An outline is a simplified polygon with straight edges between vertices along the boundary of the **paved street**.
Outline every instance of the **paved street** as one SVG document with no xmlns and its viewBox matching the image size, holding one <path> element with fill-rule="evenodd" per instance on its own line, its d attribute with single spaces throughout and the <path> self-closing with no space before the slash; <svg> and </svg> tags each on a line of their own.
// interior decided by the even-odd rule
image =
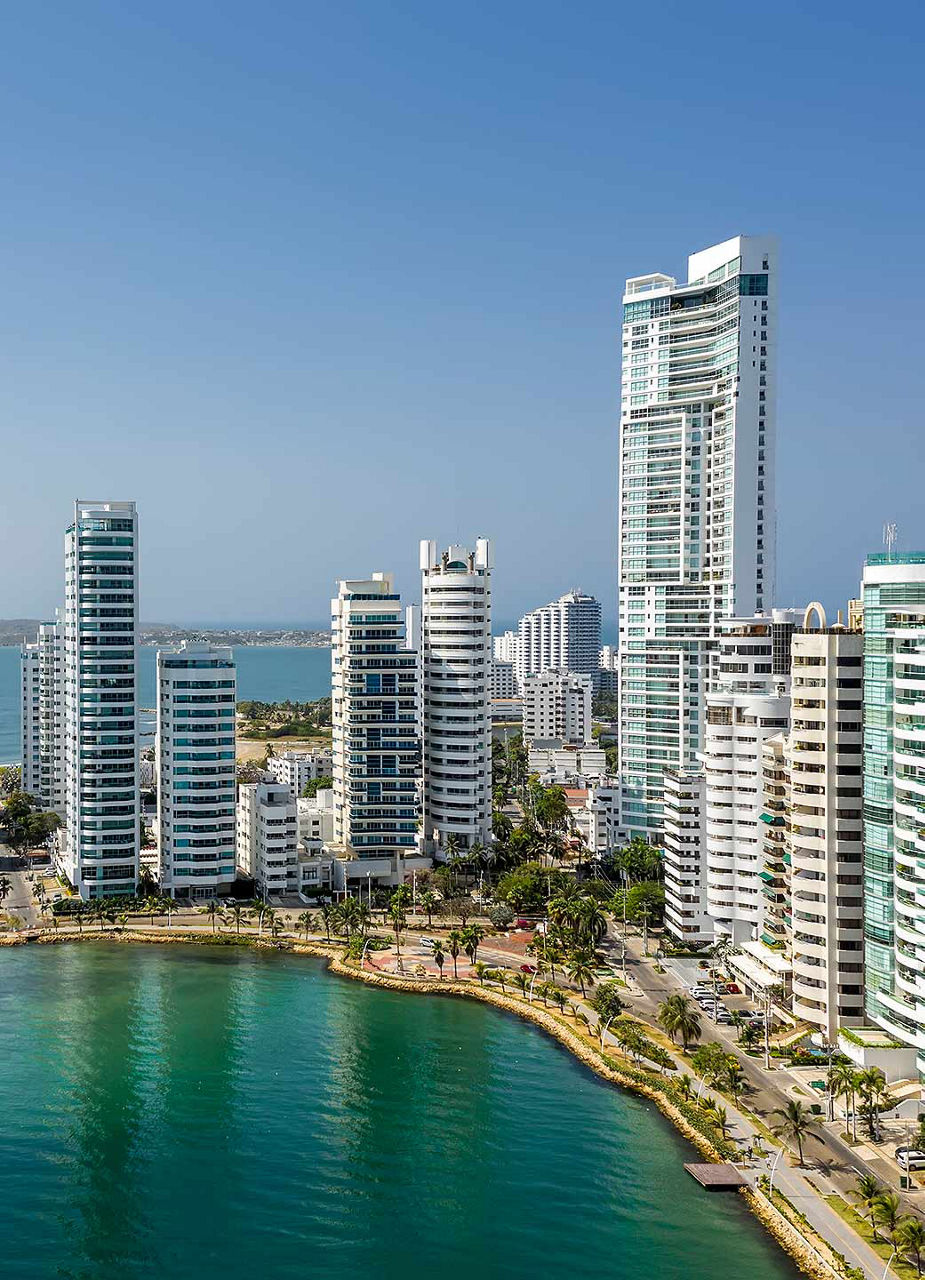
<svg viewBox="0 0 925 1280">
<path fill-rule="evenodd" d="M 39 924 L 40 919 L 25 872 L 21 870 L 10 870 L 2 873 L 11 881 L 13 888 L 3 903 L 2 909 L 19 917 L 25 927 L 31 927 Z"/>
</svg>

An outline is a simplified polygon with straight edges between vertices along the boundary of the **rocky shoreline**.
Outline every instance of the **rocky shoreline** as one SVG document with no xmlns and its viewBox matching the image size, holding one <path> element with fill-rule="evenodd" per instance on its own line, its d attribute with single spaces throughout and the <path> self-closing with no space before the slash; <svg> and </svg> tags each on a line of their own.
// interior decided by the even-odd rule
<svg viewBox="0 0 925 1280">
<path fill-rule="evenodd" d="M 694 1127 L 655 1080 L 643 1080 L 613 1065 L 604 1053 L 593 1048 L 562 1019 L 550 1012 L 494 989 L 460 980 L 421 979 L 362 970 L 344 961 L 341 946 L 318 941 L 280 941 L 252 934 L 177 933 L 164 931 L 135 930 L 86 931 L 82 933 L 40 931 L 18 934 L 0 935 L 0 946 L 69 944 L 75 942 L 109 942 L 164 945 L 240 945 L 262 950 L 309 956 L 327 960 L 327 970 L 335 975 L 386 989 L 409 993 L 473 999 L 489 1004 L 533 1023 L 566 1047 L 578 1060 L 610 1083 L 640 1095 L 653 1102 L 678 1131 L 708 1161 L 722 1162 L 724 1155 L 708 1137 Z M 758 1189 L 746 1188 L 740 1192 L 750 1210 L 805 1274 L 816 1280 L 829 1280 L 845 1274 L 832 1262 L 827 1262 L 809 1246 L 800 1232 L 772 1205 L 766 1195 Z"/>
</svg>

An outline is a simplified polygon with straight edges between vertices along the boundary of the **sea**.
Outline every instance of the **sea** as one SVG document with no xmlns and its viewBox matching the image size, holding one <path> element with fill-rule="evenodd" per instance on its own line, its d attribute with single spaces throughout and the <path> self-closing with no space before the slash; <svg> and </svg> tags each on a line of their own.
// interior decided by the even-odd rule
<svg viewBox="0 0 925 1280">
<path fill-rule="evenodd" d="M 239 646 L 234 651 L 237 664 L 238 699 L 271 702 L 290 700 L 307 701 L 329 696 L 331 688 L 331 656 L 329 647 Z M 18 763 L 21 756 L 21 738 L 20 651 L 18 647 L 0 647 L 0 764 Z M 140 727 L 142 746 L 153 742 L 156 689 L 156 648 L 146 646 L 139 649 Z"/>
</svg>

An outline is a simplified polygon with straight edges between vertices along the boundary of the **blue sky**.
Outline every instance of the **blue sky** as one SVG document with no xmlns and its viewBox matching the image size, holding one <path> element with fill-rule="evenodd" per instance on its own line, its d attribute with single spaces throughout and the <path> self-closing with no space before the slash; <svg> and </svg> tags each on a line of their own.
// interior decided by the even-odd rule
<svg viewBox="0 0 925 1280">
<path fill-rule="evenodd" d="M 597 593 L 614 613 L 620 301 L 624 277 L 656 269 L 683 276 L 687 253 L 740 232 L 778 234 L 782 250 L 779 409 L 779 602 L 840 601 L 855 589 L 864 552 L 879 549 L 883 521 L 898 521 L 900 547 L 924 547 L 921 411 L 915 399 L 925 278 L 921 248 L 922 13 L 918 6 L 682 4 L 418 3 L 86 3 L 8 7 L 0 43 L 0 288 L 1 616 L 49 614 L 62 590 L 62 534 L 74 497 L 136 498 L 142 514 L 143 617 L 164 620 L 324 620 L 334 579 L 392 567 L 405 591 L 416 589 L 417 539 L 496 539 L 495 617 L 506 619 L 575 585 Z"/>
</svg>

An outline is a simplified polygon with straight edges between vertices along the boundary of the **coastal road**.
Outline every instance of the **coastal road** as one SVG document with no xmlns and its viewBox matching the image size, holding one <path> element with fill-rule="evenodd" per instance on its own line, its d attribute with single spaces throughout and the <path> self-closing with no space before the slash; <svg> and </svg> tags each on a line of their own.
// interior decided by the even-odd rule
<svg viewBox="0 0 925 1280">
<path fill-rule="evenodd" d="M 12 890 L 2 904 L 2 910 L 12 913 L 20 918 L 24 927 L 30 928 L 36 926 L 40 923 L 40 915 L 33 898 L 31 889 L 24 870 L 12 870 L 1 873 L 9 879 L 13 886 Z"/>
</svg>

